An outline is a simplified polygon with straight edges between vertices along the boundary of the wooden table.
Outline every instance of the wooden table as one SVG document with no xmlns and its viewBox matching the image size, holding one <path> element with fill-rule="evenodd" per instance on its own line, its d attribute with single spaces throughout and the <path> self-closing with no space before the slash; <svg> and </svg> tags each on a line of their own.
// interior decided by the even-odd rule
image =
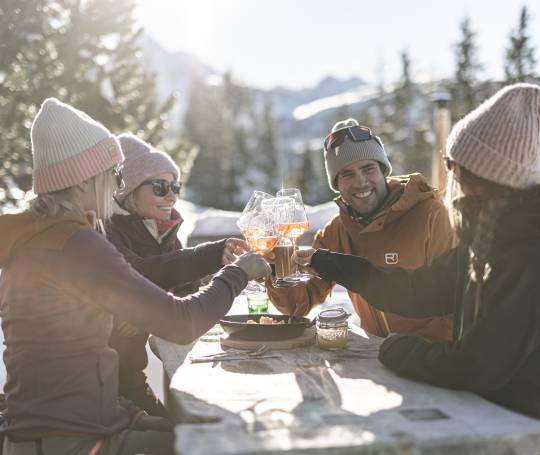
<svg viewBox="0 0 540 455">
<path fill-rule="evenodd" d="M 171 378 L 168 405 L 174 413 L 179 402 L 192 412 L 221 417 L 219 424 L 177 425 L 176 452 L 185 455 L 246 454 L 274 454 L 286 452 L 293 454 L 440 454 L 540 454 L 540 422 L 506 410 L 488 402 L 471 393 L 443 389 L 402 379 L 383 367 L 376 359 L 380 339 L 368 338 L 360 328 L 352 326 L 346 351 L 322 351 L 316 346 L 277 351 L 279 358 L 196 364 L 189 363 L 189 355 L 197 356 L 220 351 L 219 343 L 198 342 L 188 346 L 181 346 L 156 338 L 151 339 L 152 350 L 163 360 L 166 377 Z M 333 297 L 334 303 L 344 296 Z"/>
</svg>

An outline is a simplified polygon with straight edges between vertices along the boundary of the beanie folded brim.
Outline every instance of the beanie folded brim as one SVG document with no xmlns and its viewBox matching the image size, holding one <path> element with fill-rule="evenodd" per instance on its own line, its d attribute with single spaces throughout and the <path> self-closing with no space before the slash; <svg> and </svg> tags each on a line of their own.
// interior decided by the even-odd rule
<svg viewBox="0 0 540 455">
<path fill-rule="evenodd" d="M 384 150 L 377 141 L 373 139 L 355 142 L 349 139 L 345 139 L 343 145 L 324 152 L 325 162 L 329 186 L 333 191 L 338 192 L 337 183 L 337 177 L 340 171 L 351 163 L 362 160 L 373 160 L 379 162 L 384 168 L 384 176 L 390 175 L 392 168 L 387 156 Z"/>
<path fill-rule="evenodd" d="M 122 190 L 118 190 L 115 194 L 117 201 L 121 203 L 144 182 L 157 176 L 162 173 L 171 173 L 176 181 L 180 178 L 180 170 L 176 164 L 169 155 L 153 147 L 139 138 L 129 133 L 125 133 L 118 137 L 120 145 L 125 156 L 125 160 L 123 164 L 123 172 L 124 186 Z"/>
<path fill-rule="evenodd" d="M 448 154 L 449 158 L 476 175 L 489 181 L 507 186 L 514 189 L 522 189 L 538 183 L 539 178 L 537 166 L 532 167 L 509 158 L 490 147 L 482 141 L 466 131 L 462 131 L 458 138 L 448 146 Z M 478 153 L 469 153 L 468 150 L 476 150 Z M 486 153 L 491 159 L 485 159 Z M 485 153 L 480 152 L 485 149 Z"/>
<path fill-rule="evenodd" d="M 448 157 L 473 174 L 485 180 L 513 189 L 525 189 L 540 183 L 540 86 L 532 84 L 519 83 L 504 87 L 459 121 L 453 128 L 448 137 L 446 151 Z"/>
<path fill-rule="evenodd" d="M 115 137 L 108 137 L 95 144 L 94 146 L 68 158 L 41 168 L 34 170 L 33 177 L 33 190 L 35 194 L 39 194 L 57 191 L 74 186 L 91 178 L 122 162 L 124 157 L 118 141 Z"/>
</svg>

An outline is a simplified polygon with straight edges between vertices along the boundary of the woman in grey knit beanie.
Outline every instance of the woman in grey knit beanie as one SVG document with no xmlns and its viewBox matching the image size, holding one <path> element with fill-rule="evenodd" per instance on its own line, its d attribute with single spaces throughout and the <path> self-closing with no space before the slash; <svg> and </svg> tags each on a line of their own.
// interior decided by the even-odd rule
<svg viewBox="0 0 540 455">
<path fill-rule="evenodd" d="M 164 291 L 136 272 L 118 251 L 104 236 L 98 219 L 107 219 L 112 212 L 112 193 L 123 184 L 119 166 L 124 158 L 119 141 L 106 127 L 83 112 L 53 97 L 44 101 L 34 119 L 31 130 L 34 190 L 37 196 L 22 213 L 0 215 L 0 303 L 6 348 L 3 357 L 7 372 L 0 449 L 4 454 L 121 454 L 173 455 L 173 424 L 166 419 L 148 416 L 130 401 L 118 397 L 118 356 L 108 344 L 114 316 L 172 342 L 183 344 L 191 343 L 207 331 L 228 312 L 235 298 L 250 280 L 268 277 L 269 266 L 260 255 L 248 252 L 220 270 L 219 276 L 194 296 L 178 297 Z M 175 284 L 175 270 L 171 266 L 163 284 Z M 222 259 L 222 249 L 215 252 L 215 270 Z"/>
<path fill-rule="evenodd" d="M 446 159 L 449 170 L 447 200 L 460 241 L 459 247 L 436 258 L 431 265 L 414 271 L 396 269 L 381 271 L 364 258 L 310 250 L 298 252 L 297 263 L 311 265 L 322 279 L 336 282 L 362 295 L 379 310 L 398 313 L 406 317 L 423 317 L 454 313 L 454 339 L 450 342 L 430 342 L 413 335 L 396 335 L 388 337 L 381 346 L 379 358 L 383 364 L 402 376 L 444 387 L 473 391 L 496 403 L 522 413 L 540 418 L 540 377 L 538 370 L 540 355 L 540 281 L 537 274 L 540 269 L 540 86 L 521 83 L 503 88 L 456 124 L 447 140 Z"/>
<path fill-rule="evenodd" d="M 195 248 L 183 248 L 177 235 L 183 219 L 174 207 L 180 192 L 180 171 L 170 156 L 131 134 L 123 134 L 118 137 L 125 158 L 122 171 L 125 186 L 116 192 L 115 199 L 119 205 L 106 228 L 109 239 L 136 270 L 159 286 L 181 297 L 198 291 L 202 278 L 218 271 L 221 267 L 234 261 L 237 255 L 247 250 L 247 246 L 243 240 L 231 238 L 199 245 Z M 149 335 L 120 320 L 116 320 L 109 344 L 119 352 L 119 386 L 120 394 L 146 410 L 149 414 L 168 417 L 168 412 L 155 396 L 148 385 L 144 371 L 148 361 L 145 346 Z M 186 421 L 193 419 L 186 411 Z"/>
</svg>

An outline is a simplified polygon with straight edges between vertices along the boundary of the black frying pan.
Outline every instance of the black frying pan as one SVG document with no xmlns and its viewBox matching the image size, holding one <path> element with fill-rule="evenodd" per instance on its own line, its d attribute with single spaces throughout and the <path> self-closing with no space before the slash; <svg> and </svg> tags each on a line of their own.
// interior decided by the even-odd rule
<svg viewBox="0 0 540 455">
<path fill-rule="evenodd" d="M 231 337 L 237 339 L 256 341 L 274 341 L 294 338 L 302 335 L 305 329 L 315 323 L 306 318 L 295 318 L 291 324 L 287 323 L 289 315 L 262 314 L 258 315 L 252 314 L 244 314 L 242 315 L 229 315 L 220 320 L 220 324 L 225 332 Z M 274 324 L 270 325 L 260 324 L 247 324 L 247 320 L 253 320 L 258 321 L 261 316 L 265 316 L 272 317 L 274 320 L 286 322 L 283 324 Z"/>
</svg>

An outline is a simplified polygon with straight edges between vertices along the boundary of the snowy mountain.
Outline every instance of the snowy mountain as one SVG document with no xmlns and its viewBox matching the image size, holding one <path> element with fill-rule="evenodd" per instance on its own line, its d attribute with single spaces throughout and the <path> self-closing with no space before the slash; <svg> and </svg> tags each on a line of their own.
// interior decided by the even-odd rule
<svg viewBox="0 0 540 455">
<path fill-rule="evenodd" d="M 336 115 L 337 109 L 344 104 L 355 104 L 363 102 L 373 92 L 364 82 L 356 77 L 342 80 L 328 75 L 315 86 L 297 90 L 279 87 L 269 90 L 265 90 L 253 88 L 254 101 L 261 106 L 268 100 L 272 101 L 273 112 L 279 124 L 280 137 L 287 149 L 295 150 L 301 148 L 306 142 L 323 134 L 328 127 L 328 116 Z M 177 93 L 178 99 L 173 115 L 173 124 L 181 125 L 188 101 L 189 88 L 195 77 L 204 78 L 217 74 L 215 70 L 188 53 L 180 52 L 171 53 L 162 48 L 159 44 L 148 36 L 144 36 L 142 42 L 143 60 L 150 70 L 156 74 L 157 89 L 160 100 L 165 100 L 172 92 Z"/>
<path fill-rule="evenodd" d="M 395 87 L 386 87 L 384 94 L 358 77 L 343 79 L 327 76 L 314 86 L 296 90 L 280 87 L 267 90 L 249 87 L 255 103 L 255 108 L 261 112 L 267 101 L 271 102 L 273 115 L 277 123 L 278 139 L 278 148 L 283 159 L 282 165 L 285 170 L 297 168 L 305 150 L 312 151 L 314 167 L 322 167 L 322 141 L 334 123 L 345 116 L 351 116 L 359 119 L 367 117 L 375 130 L 384 137 L 388 152 L 396 162 L 396 170 L 402 170 L 399 164 L 403 157 L 404 139 L 395 135 L 402 130 L 408 135 L 411 128 L 421 127 L 422 131 L 427 131 L 431 122 L 432 108 L 431 95 L 438 82 L 415 84 L 414 102 L 409 106 L 407 113 L 408 130 L 401 125 L 393 125 L 385 118 L 392 115 L 389 110 L 395 109 Z M 181 127 L 188 100 L 190 85 L 196 77 L 206 79 L 212 78 L 214 82 L 221 80 L 221 75 L 192 55 L 183 52 L 169 53 L 153 40 L 145 38 L 143 45 L 144 60 L 156 75 L 159 98 L 164 99 L 173 92 L 178 93 L 178 102 L 173 113 L 172 124 Z M 324 180 L 324 169 L 314 170 Z M 432 143 L 433 137 L 427 135 L 424 140 Z M 385 104 L 384 118 L 380 109 Z"/>
<path fill-rule="evenodd" d="M 204 79 L 216 73 L 215 71 L 192 55 L 184 52 L 177 52 L 171 53 L 167 51 L 154 40 L 145 34 L 141 40 L 142 59 L 149 71 L 155 74 L 156 78 L 156 86 L 159 100 L 164 101 L 174 92 L 178 98 L 172 113 L 172 123 L 181 127 L 183 116 L 187 107 L 190 87 L 193 80 L 197 77 Z"/>
</svg>

